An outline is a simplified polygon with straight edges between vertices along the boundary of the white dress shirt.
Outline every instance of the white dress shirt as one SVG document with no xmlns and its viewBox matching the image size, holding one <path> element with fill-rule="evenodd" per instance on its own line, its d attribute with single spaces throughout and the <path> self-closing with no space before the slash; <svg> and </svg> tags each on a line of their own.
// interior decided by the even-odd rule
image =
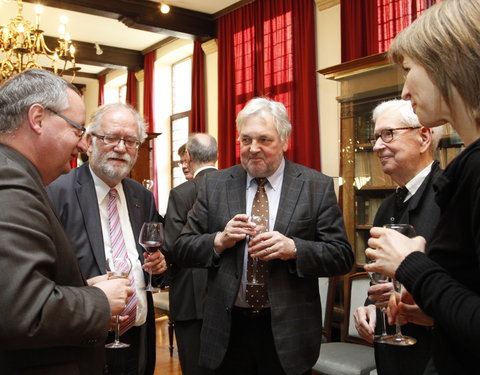
<svg viewBox="0 0 480 375">
<path fill-rule="evenodd" d="M 132 269 L 130 275 L 134 277 L 137 297 L 137 309 L 135 326 L 141 326 L 146 322 L 147 310 L 147 303 L 144 274 L 138 252 L 136 247 L 136 243 L 130 222 L 128 209 L 122 184 L 121 183 L 114 187 L 118 192 L 117 205 L 124 240 L 128 256 L 132 264 Z M 112 259 L 112 251 L 109 230 L 108 211 L 107 207 L 109 198 L 108 194 L 111 188 L 100 179 L 90 168 L 94 183 L 96 192 L 101 221 L 105 253 L 105 260 Z"/>
</svg>

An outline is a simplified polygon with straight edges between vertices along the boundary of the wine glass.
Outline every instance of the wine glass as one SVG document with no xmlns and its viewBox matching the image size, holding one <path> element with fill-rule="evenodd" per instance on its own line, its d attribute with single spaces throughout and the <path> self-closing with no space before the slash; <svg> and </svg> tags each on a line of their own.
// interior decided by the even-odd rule
<svg viewBox="0 0 480 375">
<path fill-rule="evenodd" d="M 380 284 L 387 283 L 391 280 L 385 275 L 380 273 L 369 271 L 368 274 L 371 281 L 374 285 Z M 380 309 L 380 310 L 382 314 L 382 331 L 380 336 L 376 336 L 374 340 L 374 341 L 378 342 L 380 341 L 382 337 L 386 337 L 387 336 L 386 327 L 386 311 L 387 307 L 383 305 Z M 371 260 L 367 263 L 375 263 L 375 260 Z"/>
<path fill-rule="evenodd" d="M 256 224 L 255 231 L 255 235 L 249 237 L 252 238 L 261 233 L 267 232 L 266 222 L 265 224 L 266 219 L 261 216 L 250 216 L 249 221 Z M 264 283 L 257 279 L 258 258 L 252 258 L 252 271 L 249 280 L 247 280 L 247 285 L 263 285 Z"/>
<path fill-rule="evenodd" d="M 395 334 L 386 336 L 380 338 L 379 342 L 390 344 L 390 345 L 405 346 L 414 345 L 417 341 L 415 338 L 408 336 L 403 335 L 401 331 L 401 327 L 398 322 L 398 318 L 397 316 L 395 327 Z M 414 227 L 408 224 L 387 224 L 383 227 L 395 230 L 410 238 L 415 237 L 416 233 Z M 401 283 L 394 279 L 393 280 L 394 291 L 401 294 Z"/>
<path fill-rule="evenodd" d="M 150 254 L 160 250 L 164 244 L 164 237 L 163 224 L 159 222 L 145 222 L 142 227 L 140 232 L 139 239 L 139 244 Z M 148 270 L 149 276 L 148 284 L 145 288 L 146 291 L 157 292 L 161 289 L 153 286 L 152 285 L 152 272 L 150 269 Z"/>
<path fill-rule="evenodd" d="M 108 279 L 124 278 L 128 279 L 132 266 L 131 262 L 129 258 L 108 258 L 106 268 Z M 130 346 L 129 344 L 121 342 L 119 339 L 120 333 L 119 334 L 120 329 L 119 316 L 117 313 L 116 317 L 115 336 L 114 342 L 105 345 L 106 348 L 126 348 Z"/>
</svg>

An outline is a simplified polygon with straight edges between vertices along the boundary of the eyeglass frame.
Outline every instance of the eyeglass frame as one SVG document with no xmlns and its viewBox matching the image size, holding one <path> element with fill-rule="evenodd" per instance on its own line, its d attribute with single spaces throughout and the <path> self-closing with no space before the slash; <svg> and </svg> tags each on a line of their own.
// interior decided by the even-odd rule
<svg viewBox="0 0 480 375">
<path fill-rule="evenodd" d="M 86 132 L 86 128 L 85 127 L 70 119 L 63 115 L 52 109 L 47 107 L 48 108 L 44 108 L 49 111 L 55 115 L 61 118 L 68 123 L 77 129 L 81 131 L 81 134 L 77 137 L 82 138 Z"/>
<path fill-rule="evenodd" d="M 141 143 L 138 139 L 136 140 L 128 139 L 115 136 L 107 134 L 105 135 L 99 135 L 92 132 L 91 135 L 99 139 L 101 139 L 106 146 L 114 146 L 114 147 L 120 144 L 120 141 L 123 141 L 124 143 L 125 148 L 129 149 L 136 150 L 140 147 Z M 117 142 L 115 143 L 108 143 L 105 141 L 105 137 L 111 137 L 117 140 Z M 135 142 L 135 146 L 133 147 L 127 146 L 127 142 Z"/>
<path fill-rule="evenodd" d="M 391 143 L 394 139 L 394 131 L 419 129 L 422 127 L 420 126 L 412 127 L 408 126 L 410 127 L 390 128 L 384 129 L 380 131 L 380 134 L 376 135 L 374 133 L 374 137 L 369 140 L 373 148 L 380 137 L 384 143 Z M 386 138 L 388 133 L 390 133 L 390 139 L 388 140 L 384 139 Z"/>
</svg>

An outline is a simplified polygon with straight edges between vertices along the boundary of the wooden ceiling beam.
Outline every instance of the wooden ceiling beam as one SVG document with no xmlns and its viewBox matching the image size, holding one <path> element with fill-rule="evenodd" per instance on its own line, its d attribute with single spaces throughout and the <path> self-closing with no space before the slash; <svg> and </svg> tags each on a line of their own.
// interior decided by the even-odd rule
<svg viewBox="0 0 480 375">
<path fill-rule="evenodd" d="M 159 3 L 147 0 L 41 0 L 42 5 L 99 16 L 115 19 L 120 21 L 129 27 L 176 37 L 198 40 L 203 42 L 216 37 L 216 22 L 212 16 L 208 14 L 189 10 L 182 8 L 171 6 L 169 14 L 162 14 L 159 10 Z M 24 0 L 25 2 L 36 3 L 38 0 Z"/>
<path fill-rule="evenodd" d="M 102 45 L 100 46 L 103 52 L 101 55 L 97 55 L 95 45 L 96 44 L 72 40 L 72 42 L 76 49 L 75 55 L 76 59 L 76 63 L 98 66 L 113 69 L 128 69 L 136 72 L 137 71 L 143 69 L 144 58 L 141 52 L 133 50 L 114 47 Z M 45 41 L 47 45 L 51 47 L 56 45 L 58 39 L 54 37 L 45 36 Z"/>
</svg>

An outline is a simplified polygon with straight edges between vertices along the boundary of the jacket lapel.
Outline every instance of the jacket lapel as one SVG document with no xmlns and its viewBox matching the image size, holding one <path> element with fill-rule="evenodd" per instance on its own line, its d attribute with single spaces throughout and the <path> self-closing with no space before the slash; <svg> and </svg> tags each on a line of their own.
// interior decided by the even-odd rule
<svg viewBox="0 0 480 375">
<path fill-rule="evenodd" d="M 287 234 L 288 226 L 296 206 L 302 190 L 304 182 L 301 178 L 301 172 L 296 168 L 294 164 L 285 159 L 285 165 L 280 202 L 277 213 L 274 229 L 275 230 L 281 233 Z"/>
<path fill-rule="evenodd" d="M 131 225 L 137 250 L 142 264 L 144 259 L 143 255 L 144 249 L 139 245 L 138 240 L 140 233 L 141 228 L 146 217 L 145 212 L 145 207 L 142 207 L 141 201 L 136 191 L 131 184 L 126 183 L 125 178 L 122 182 L 122 184 L 127 202 L 127 206 Z"/>
<path fill-rule="evenodd" d="M 93 253 L 96 262 L 101 274 L 105 273 L 106 265 L 103 238 L 100 215 L 97 201 L 97 197 L 93 181 L 88 164 L 85 164 L 85 166 L 78 169 L 78 175 L 77 182 L 75 186 L 75 190 L 81 211 L 83 215 L 87 234 Z"/>
</svg>

